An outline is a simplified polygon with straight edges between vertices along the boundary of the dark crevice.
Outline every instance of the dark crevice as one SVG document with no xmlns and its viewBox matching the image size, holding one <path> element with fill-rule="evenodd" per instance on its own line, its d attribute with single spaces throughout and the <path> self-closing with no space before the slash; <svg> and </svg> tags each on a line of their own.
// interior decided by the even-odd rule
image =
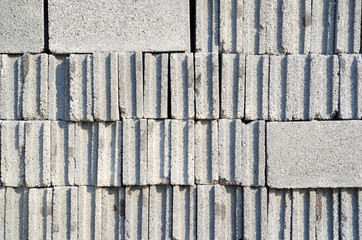
<svg viewBox="0 0 362 240">
<path fill-rule="evenodd" d="M 49 23 L 48 16 L 48 0 L 44 0 L 43 11 L 44 9 L 44 48 L 43 52 L 49 54 L 50 54 L 49 45 L 49 32 L 48 21 Z"/>
<path fill-rule="evenodd" d="M 196 51 L 196 0 L 189 0 L 189 7 L 190 25 L 190 46 L 191 52 L 195 53 Z"/>
<path fill-rule="evenodd" d="M 169 54 L 168 57 L 168 76 L 167 93 L 167 118 L 170 119 L 171 119 L 171 65 L 170 67 L 171 63 L 171 54 Z"/>
<path fill-rule="evenodd" d="M 222 54 L 219 54 L 218 60 L 219 72 L 219 118 L 221 119 L 223 115 L 222 110 L 221 103 L 222 105 Z"/>
</svg>

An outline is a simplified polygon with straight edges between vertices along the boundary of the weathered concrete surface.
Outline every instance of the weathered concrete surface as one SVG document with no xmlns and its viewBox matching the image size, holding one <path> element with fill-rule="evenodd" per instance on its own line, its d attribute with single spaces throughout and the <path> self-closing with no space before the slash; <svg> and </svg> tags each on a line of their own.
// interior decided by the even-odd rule
<svg viewBox="0 0 362 240">
<path fill-rule="evenodd" d="M 362 129 L 362 122 L 356 121 L 332 121 L 330 122 L 309 122 L 267 123 L 267 185 L 274 188 L 316 188 L 321 187 L 325 188 L 348 187 L 362 187 L 362 169 L 360 153 L 362 138 L 360 132 Z"/>
</svg>

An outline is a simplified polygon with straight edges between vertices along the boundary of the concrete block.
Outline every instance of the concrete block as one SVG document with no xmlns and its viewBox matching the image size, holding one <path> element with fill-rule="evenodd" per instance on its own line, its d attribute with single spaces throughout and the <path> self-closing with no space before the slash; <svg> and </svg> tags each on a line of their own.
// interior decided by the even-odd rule
<svg viewBox="0 0 362 240">
<path fill-rule="evenodd" d="M 135 53 L 121 53 L 118 55 L 119 77 L 119 101 L 120 113 L 122 118 L 143 118 L 144 113 L 143 110 L 143 93 L 144 89 L 143 74 L 143 57 L 141 52 L 137 52 Z"/>
<path fill-rule="evenodd" d="M 116 122 L 102 122 L 98 123 L 98 146 L 97 175 L 97 186 L 121 186 L 122 163 L 122 122 L 118 121 Z M 131 146 L 127 145 L 123 147 L 125 149 Z M 132 170 L 126 168 L 126 171 Z"/>
<path fill-rule="evenodd" d="M 260 26 L 260 2 L 262 1 L 244 1 L 243 11 L 242 12 L 243 22 L 242 29 L 242 33 L 244 37 L 243 40 L 243 53 L 248 54 L 259 54 L 259 50 L 260 40 L 259 36 Z"/>
<path fill-rule="evenodd" d="M 102 218 L 101 223 L 101 233 L 102 239 L 122 239 L 120 235 L 121 231 L 120 226 L 121 220 L 120 215 L 121 211 L 126 211 L 120 208 L 120 198 L 125 197 L 119 195 L 122 194 L 119 188 L 101 188 L 102 195 L 101 214 Z"/>
<path fill-rule="evenodd" d="M 133 51 L 153 51 L 157 52 L 168 51 L 186 51 L 190 49 L 189 16 L 189 6 L 188 2 L 176 0 L 178 1 L 157 0 L 153 3 L 141 1 L 114 1 L 110 2 L 106 0 L 97 1 L 89 0 L 84 2 L 74 1 L 76 0 L 66 2 L 59 0 L 51 0 L 48 7 L 49 13 L 49 47 L 52 52 L 61 53 L 84 53 L 98 51 L 107 52 L 122 51 L 126 52 Z M 93 16 L 85 18 L 85 15 Z"/>
<path fill-rule="evenodd" d="M 149 203 L 149 187 L 126 187 L 125 190 L 125 239 L 148 239 L 149 223 L 148 225 L 149 219 L 149 213 L 148 209 Z"/>
<path fill-rule="evenodd" d="M 221 102 L 220 118 L 244 118 L 245 84 L 245 66 L 246 68 L 245 59 L 245 55 L 241 54 L 222 54 L 221 79 L 221 94 L 220 98 Z"/>
<path fill-rule="evenodd" d="M 204 121 L 195 121 L 195 159 L 194 157 L 195 164 L 195 184 L 213 184 L 218 182 L 218 127 L 218 123 L 216 120 L 210 121 L 202 120 Z"/>
<path fill-rule="evenodd" d="M 194 183 L 194 125 L 194 121 L 190 120 L 171 120 L 171 185 L 193 185 Z"/>
<path fill-rule="evenodd" d="M 219 34 L 220 26 L 219 17 L 220 5 L 220 1 L 210 0 L 196 0 L 196 37 L 195 43 L 196 45 L 196 52 L 211 52 L 215 53 L 219 52 L 219 40 L 220 32 Z"/>
<path fill-rule="evenodd" d="M 1 236 L 5 236 L 5 219 L 6 201 L 6 188 L 2 187 L 0 187 L 0 224 L 0 234 Z"/>
<path fill-rule="evenodd" d="M 51 185 L 51 153 L 50 140 L 51 136 L 50 133 L 51 123 L 48 121 L 26 121 L 25 124 L 25 154 L 24 158 L 25 166 L 25 182 L 28 187 L 42 187 Z"/>
<path fill-rule="evenodd" d="M 336 2 L 336 11 L 335 34 L 335 53 L 359 53 L 361 49 L 361 19 L 362 5 L 361 1 L 357 0 L 341 0 Z"/>
<path fill-rule="evenodd" d="M 170 89 L 171 97 L 170 95 L 171 103 L 171 118 L 180 119 L 193 119 L 195 116 L 194 80 L 194 55 L 191 53 L 174 53 L 170 55 Z"/>
<path fill-rule="evenodd" d="M 362 119 L 362 88 L 360 87 L 362 80 L 362 59 L 361 55 L 341 55 L 340 58 L 340 106 L 339 119 Z"/>
<path fill-rule="evenodd" d="M 51 239 L 52 235 L 52 222 L 53 208 L 52 204 L 53 198 L 53 188 L 30 188 L 28 191 L 28 209 L 29 211 L 27 225 L 28 223 L 28 239 L 40 239 L 38 238 L 47 239 Z"/>
<path fill-rule="evenodd" d="M 117 54 L 113 53 L 93 53 L 93 87 L 94 95 L 93 99 L 94 109 L 94 119 L 97 121 L 114 121 L 119 120 L 119 111 L 118 82 L 118 63 Z"/>
<path fill-rule="evenodd" d="M 362 234 L 362 229 L 361 225 L 362 215 L 361 209 L 362 205 L 362 191 L 359 187 L 359 189 L 341 189 L 340 194 L 340 208 L 341 206 L 340 215 L 340 239 L 359 239 Z"/>
<path fill-rule="evenodd" d="M 160 119 L 168 117 L 168 92 L 169 58 L 169 54 L 157 54 L 145 53 L 144 59 L 144 118 L 149 118 Z"/>
<path fill-rule="evenodd" d="M 261 56 L 257 55 L 246 55 L 245 95 L 245 120 L 254 120 L 261 119 L 259 120 L 267 119 L 268 115 L 268 96 L 269 64 L 269 57 L 266 55 Z"/>
<path fill-rule="evenodd" d="M 28 239 L 28 212 L 29 214 L 28 202 L 29 190 L 26 188 L 11 188 L 6 188 L 5 213 L 5 232 L 4 239 Z"/>
<path fill-rule="evenodd" d="M 197 221 L 197 205 L 196 186 L 173 186 L 173 201 L 172 212 L 173 210 L 172 219 L 174 224 L 172 226 L 173 230 L 172 231 L 172 237 L 176 239 L 197 239 L 197 227 L 196 229 Z"/>
<path fill-rule="evenodd" d="M 220 102 L 219 97 L 219 60 L 217 54 L 201 53 L 195 53 L 195 93 L 196 115 L 196 119 L 215 119 L 219 118 L 219 107 Z"/>
<path fill-rule="evenodd" d="M 72 121 L 93 121 L 93 112 L 94 108 L 93 103 L 93 98 L 94 94 L 93 87 L 93 56 L 89 54 L 79 55 L 72 54 L 69 58 L 70 69 L 69 96 L 69 119 Z"/>
<path fill-rule="evenodd" d="M 25 184 L 25 161 L 24 157 L 25 147 L 25 139 L 24 133 L 25 123 L 18 121 L 3 121 L 0 123 L 1 133 L 1 181 L 4 186 L 11 186 L 16 187 L 21 186 Z"/>
<path fill-rule="evenodd" d="M 48 93 L 49 97 L 48 102 L 49 110 L 48 108 L 49 120 L 69 120 L 70 103 L 69 98 L 69 58 L 65 55 L 49 55 L 48 58 L 49 65 L 48 68 L 49 73 L 48 82 Z"/>
<path fill-rule="evenodd" d="M 171 120 L 151 120 L 150 118 L 147 122 L 147 169 L 148 183 L 153 185 L 158 184 L 170 184 L 171 164 Z"/>
<path fill-rule="evenodd" d="M 37 53 L 43 51 L 44 47 L 44 4 L 42 0 L 27 1 L 25 0 L 4 0 L 1 5 L 2 5 L 0 12 L 0 20 L 1 24 L 0 29 L 1 34 L 0 37 L 0 53 L 22 53 L 26 52 Z"/>
<path fill-rule="evenodd" d="M 173 207 L 172 203 L 173 197 L 172 186 L 150 186 L 149 190 L 150 194 L 149 209 L 149 236 L 148 234 L 149 239 L 172 239 L 172 225 L 173 221 L 172 216 L 172 207 Z"/>
<path fill-rule="evenodd" d="M 54 187 L 53 200 L 53 227 L 52 231 L 54 239 L 77 239 L 78 220 L 77 218 L 78 210 L 77 212 L 78 204 L 78 187 L 70 187 L 62 186 L 60 187 Z"/>
<path fill-rule="evenodd" d="M 359 144 L 362 140 L 358 130 L 362 128 L 360 121 L 339 121 L 317 122 L 314 121 L 310 122 L 305 122 L 267 123 L 267 131 L 268 135 L 267 142 L 267 178 L 267 185 L 274 188 L 316 188 L 321 187 L 325 188 L 350 187 L 358 187 L 362 186 L 362 167 L 359 163 Z"/>
<path fill-rule="evenodd" d="M 123 119 L 123 141 L 122 146 L 123 160 L 122 158 L 123 164 L 122 168 L 123 184 L 126 185 L 147 185 L 147 119 L 136 120 L 128 119 Z"/>
</svg>

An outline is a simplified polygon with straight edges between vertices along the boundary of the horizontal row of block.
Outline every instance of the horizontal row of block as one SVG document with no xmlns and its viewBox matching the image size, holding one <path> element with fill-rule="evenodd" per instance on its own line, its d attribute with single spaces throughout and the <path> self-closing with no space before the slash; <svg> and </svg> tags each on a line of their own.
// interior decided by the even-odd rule
<svg viewBox="0 0 362 240">
<path fill-rule="evenodd" d="M 114 121 L 126 118 L 179 119 L 213 119 L 224 118 L 252 120 L 256 119 L 278 121 L 293 120 L 328 119 L 362 119 L 362 92 L 361 88 L 362 64 L 362 55 L 297 55 L 279 56 L 231 54 L 220 55 L 199 53 L 193 54 L 176 53 L 172 54 L 112 53 L 97 53 L 84 55 L 49 55 L 45 54 L 35 55 L 0 55 L 0 119 L 11 120 L 31 120 Z"/>
<path fill-rule="evenodd" d="M 196 51 L 211 52 L 258 54 L 270 54 L 274 55 L 285 54 L 308 54 L 361 53 L 361 0 L 326 0 L 315 1 L 307 0 L 299 1 L 277 0 L 265 0 L 260 1 L 244 0 L 224 1 L 220 0 L 196 0 Z"/>
<path fill-rule="evenodd" d="M 265 186 L 265 121 L 256 121 L 246 124 L 239 120 L 200 121 L 186 120 L 140 120 L 126 119 L 118 122 L 96 122 L 92 123 L 80 122 L 48 121 L 0 121 L 1 149 L 0 159 L 1 163 L 1 181 L 4 186 L 27 186 L 31 187 L 46 186 L 82 185 L 111 186 L 161 184 L 184 185 L 223 183 L 247 186 Z"/>
<path fill-rule="evenodd" d="M 359 239 L 362 233 L 362 190 L 356 188 L 344 189 L 277 190 L 274 189 L 211 185 L 196 186 L 164 186 L 109 188 L 81 187 L 27 188 L 0 188 L 0 234 L 6 239 Z"/>
</svg>

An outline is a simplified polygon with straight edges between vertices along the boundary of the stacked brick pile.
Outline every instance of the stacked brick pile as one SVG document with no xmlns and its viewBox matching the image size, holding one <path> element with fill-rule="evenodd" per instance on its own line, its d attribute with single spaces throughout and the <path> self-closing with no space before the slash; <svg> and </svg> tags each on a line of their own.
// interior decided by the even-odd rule
<svg viewBox="0 0 362 240">
<path fill-rule="evenodd" d="M 0 239 L 362 239 L 362 107 L 361 0 L 290 1 L 284 0 L 190 0 L 84 0 L 0 0 Z"/>
</svg>

